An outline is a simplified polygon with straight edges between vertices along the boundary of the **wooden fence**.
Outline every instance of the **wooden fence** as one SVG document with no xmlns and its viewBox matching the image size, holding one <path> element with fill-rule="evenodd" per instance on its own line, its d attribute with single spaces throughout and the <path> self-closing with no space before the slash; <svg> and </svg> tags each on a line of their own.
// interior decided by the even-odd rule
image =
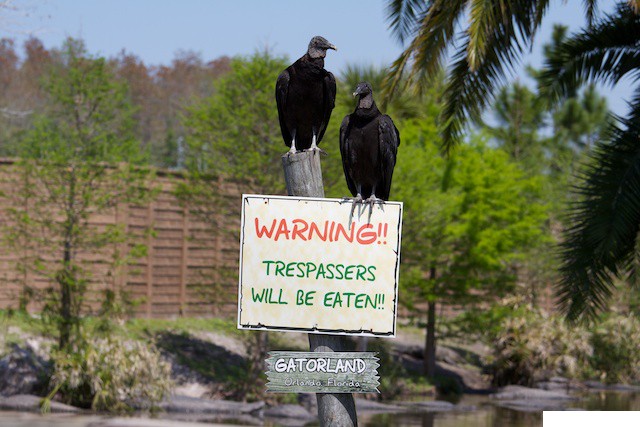
<svg viewBox="0 0 640 427">
<path fill-rule="evenodd" d="M 160 193 L 150 202 L 142 205 L 121 204 L 111 211 L 93 217 L 90 222 L 98 228 L 120 223 L 134 238 L 130 244 L 141 243 L 147 247 L 146 255 L 123 267 L 125 271 L 113 277 L 109 275 L 109 256 L 108 252 L 79 254 L 82 261 L 92 273 L 87 296 L 87 307 L 96 311 L 104 297 L 104 289 L 125 290 L 130 299 L 139 303 L 134 308 L 134 315 L 141 317 L 166 317 L 186 316 L 209 317 L 235 317 L 237 309 L 237 283 L 239 244 L 240 208 L 242 189 L 240 184 L 219 179 L 211 181 L 211 193 L 217 197 L 217 209 L 209 209 L 204 216 L 198 208 L 181 204 L 175 194 L 176 185 L 186 182 L 180 174 L 160 171 L 154 181 Z M 19 197 L 15 197 L 20 190 L 20 170 L 11 159 L 0 159 L 0 309 L 17 308 L 26 286 L 37 293 L 53 286 L 52 280 L 31 270 L 22 270 L 18 267 L 25 254 L 7 246 L 6 237 L 13 227 L 8 211 Z M 466 307 L 445 305 L 439 305 L 439 315 L 451 317 L 464 311 Z M 541 289 L 540 301 L 545 308 L 552 309 L 554 300 L 547 285 Z M 42 299 L 35 296 L 26 307 L 31 311 L 39 311 L 42 307 Z M 412 314 L 400 305 L 399 317 L 405 321 L 413 318 Z M 58 253 L 39 254 L 50 262 L 61 257 Z"/>
<path fill-rule="evenodd" d="M 105 251 L 79 254 L 79 258 L 91 273 L 86 302 L 89 310 L 98 309 L 106 289 L 125 290 L 130 300 L 139 302 L 134 308 L 136 316 L 159 317 L 192 316 L 206 317 L 235 316 L 237 304 L 237 283 L 241 190 L 238 184 L 217 179 L 211 182 L 213 193 L 219 196 L 220 211 L 209 212 L 207 221 L 192 207 L 181 204 L 175 194 L 176 185 L 185 179 L 181 175 L 159 171 L 154 184 L 159 191 L 152 201 L 142 205 L 122 204 L 108 212 L 93 216 L 89 222 L 98 228 L 120 223 L 134 238 L 127 245 L 142 243 L 147 247 L 147 253 L 124 266 L 118 275 L 109 275 L 109 254 Z M 19 265 L 25 254 L 7 245 L 6 238 L 13 226 L 8 210 L 17 198 L 13 197 L 19 189 L 20 169 L 12 160 L 0 159 L 0 249 L 0 308 L 16 308 L 26 287 L 37 292 L 53 287 L 53 280 L 30 269 L 20 269 Z M 26 307 L 32 312 L 42 308 L 41 298 L 33 298 Z M 55 253 L 39 255 L 50 262 L 57 257 Z"/>
</svg>

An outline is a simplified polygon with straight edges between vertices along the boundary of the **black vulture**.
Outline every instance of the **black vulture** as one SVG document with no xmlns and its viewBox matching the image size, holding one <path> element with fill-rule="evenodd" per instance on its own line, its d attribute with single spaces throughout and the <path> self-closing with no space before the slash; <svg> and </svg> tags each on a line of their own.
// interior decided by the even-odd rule
<svg viewBox="0 0 640 427">
<path fill-rule="evenodd" d="M 348 187 L 354 197 L 353 206 L 364 201 L 372 207 L 374 203 L 388 200 L 392 180 L 392 176 L 396 161 L 397 150 L 400 144 L 400 135 L 391 118 L 387 115 L 381 113 L 374 102 L 371 85 L 366 82 L 360 82 L 352 96 L 359 97 L 355 111 L 344 118 L 340 130 L 340 148 L 345 176 Z"/>
<path fill-rule="evenodd" d="M 300 58 L 282 72 L 277 79 L 275 94 L 281 131 L 285 143 L 290 149 L 289 153 L 294 153 L 298 150 L 319 150 L 317 144 L 322 140 L 333 109 L 335 104 L 336 88 L 336 82 L 333 74 L 324 69 L 324 59 L 328 49 L 338 50 L 323 37 L 317 36 L 311 39 L 308 48 L 307 53 Z"/>
</svg>

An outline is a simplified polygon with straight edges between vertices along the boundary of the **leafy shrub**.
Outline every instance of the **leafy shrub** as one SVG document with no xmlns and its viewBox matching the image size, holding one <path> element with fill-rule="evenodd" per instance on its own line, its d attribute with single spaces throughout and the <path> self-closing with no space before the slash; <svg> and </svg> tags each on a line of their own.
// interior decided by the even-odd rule
<svg viewBox="0 0 640 427">
<path fill-rule="evenodd" d="M 59 352 L 53 356 L 54 362 L 54 373 L 50 381 L 52 391 L 49 398 L 58 393 L 62 401 L 79 407 L 116 412 L 136 408 L 154 408 L 170 390 L 172 386 L 170 365 L 162 360 L 158 351 L 146 344 L 139 342 L 132 342 L 113 337 L 106 339 L 97 339 L 87 342 L 70 352 Z M 47 410 L 47 399 L 43 409 Z"/>
<path fill-rule="evenodd" d="M 572 378 L 596 378 L 610 383 L 617 382 L 631 383 L 640 380 L 640 322 L 636 317 L 613 314 L 593 327 L 586 325 L 568 325 L 561 316 L 548 314 L 543 311 L 529 306 L 527 311 L 514 310 L 512 316 L 503 318 L 491 340 L 494 350 L 491 366 L 494 385 L 518 384 L 530 386 L 537 382 L 557 375 Z"/>
<path fill-rule="evenodd" d="M 616 383 L 620 382 L 631 383 L 640 379 L 640 320 L 632 315 L 625 316 L 619 315 L 613 315 L 596 327 L 592 334 L 591 340 L 593 347 L 593 354 L 590 361 L 593 369 L 600 379 L 609 383 Z"/>
<path fill-rule="evenodd" d="M 501 330 L 493 341 L 494 350 L 492 368 L 494 385 L 518 384 L 529 386 L 536 382 L 556 375 L 570 377 L 582 376 L 588 360 L 592 352 L 588 333 L 582 329 L 570 328 L 559 317 L 532 310 L 523 316 L 506 318 L 501 324 Z"/>
</svg>

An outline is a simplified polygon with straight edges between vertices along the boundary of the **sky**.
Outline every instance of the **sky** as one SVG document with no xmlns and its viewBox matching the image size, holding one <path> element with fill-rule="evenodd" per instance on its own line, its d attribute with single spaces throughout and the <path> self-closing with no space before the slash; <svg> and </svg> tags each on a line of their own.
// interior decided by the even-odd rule
<svg viewBox="0 0 640 427">
<path fill-rule="evenodd" d="M 309 40 L 316 35 L 322 35 L 339 48 L 337 52 L 329 51 L 325 63 L 326 68 L 338 75 L 349 64 L 387 66 L 402 52 L 402 46 L 394 40 L 386 22 L 385 0 L 80 0 L 0 0 L 0 4 L 7 3 L 13 8 L 0 9 L 0 37 L 15 38 L 19 47 L 30 35 L 41 39 L 47 48 L 59 47 L 67 37 L 82 38 L 91 54 L 109 57 L 118 55 L 122 50 L 140 57 L 147 65 L 169 64 L 179 51 L 192 51 L 200 54 L 206 62 L 222 56 L 248 55 L 268 47 L 274 54 L 285 55 L 293 61 L 305 53 Z M 584 25 L 582 0 L 555 0 L 552 4 L 531 52 L 524 57 L 511 78 L 526 80 L 523 64 L 538 66 L 542 63 L 541 50 L 542 44 L 549 40 L 553 23 L 563 23 L 575 31 Z M 622 115 L 626 110 L 625 95 L 630 93 L 629 81 L 616 89 L 602 88 L 613 111 Z M 611 10 L 615 1 L 600 1 L 602 11 Z"/>
</svg>

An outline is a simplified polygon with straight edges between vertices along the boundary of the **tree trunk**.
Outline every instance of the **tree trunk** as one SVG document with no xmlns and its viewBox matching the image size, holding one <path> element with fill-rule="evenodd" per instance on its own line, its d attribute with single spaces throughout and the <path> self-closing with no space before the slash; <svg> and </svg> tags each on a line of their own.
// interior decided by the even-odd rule
<svg viewBox="0 0 640 427">
<path fill-rule="evenodd" d="M 435 374 L 436 364 L 436 339 L 435 335 L 436 317 L 436 302 L 433 300 L 428 300 L 428 308 L 426 330 L 426 334 L 424 356 L 424 365 L 423 367 L 425 376 L 432 378 Z M 430 275 L 429 279 L 433 281 L 436 279 L 436 271 L 435 267 L 430 267 Z"/>
<path fill-rule="evenodd" d="M 65 242 L 63 258 L 63 268 L 58 274 L 57 280 L 61 288 L 60 315 L 59 348 L 62 349 L 69 345 L 72 325 L 72 289 L 71 252 L 71 246 L 69 242 Z"/>
<path fill-rule="evenodd" d="M 427 377 L 432 377 L 435 375 L 436 363 L 436 349 L 435 326 L 436 321 L 435 317 L 436 305 L 435 301 L 428 301 L 428 309 L 426 331 L 426 335 L 424 357 L 424 372 Z"/>
<path fill-rule="evenodd" d="M 67 347 L 70 342 L 71 331 L 73 324 L 72 302 L 75 280 L 72 263 L 73 237 L 75 222 L 74 208 L 76 196 L 75 185 L 76 184 L 74 171 L 72 168 L 69 184 L 69 190 L 65 212 L 66 217 L 63 256 L 63 264 L 62 269 L 58 274 L 57 280 L 61 288 L 60 311 L 60 318 L 59 323 L 60 327 L 59 346 L 61 349 Z"/>
</svg>

